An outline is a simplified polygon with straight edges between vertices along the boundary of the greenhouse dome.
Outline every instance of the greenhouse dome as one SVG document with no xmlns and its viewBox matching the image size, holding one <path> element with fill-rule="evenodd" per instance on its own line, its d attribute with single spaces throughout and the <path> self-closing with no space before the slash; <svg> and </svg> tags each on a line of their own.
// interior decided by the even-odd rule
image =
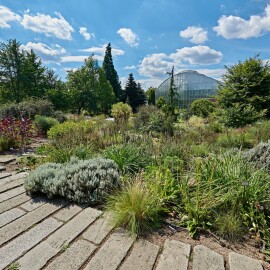
<svg viewBox="0 0 270 270">
<path fill-rule="evenodd" d="M 188 108 L 191 103 L 195 100 L 201 98 L 210 98 L 216 94 L 220 82 L 212 78 L 206 76 L 195 71 L 187 70 L 174 75 L 174 84 L 175 88 L 174 89 L 177 94 L 175 100 L 176 98 L 176 105 L 180 108 Z M 169 95 L 169 90 L 171 81 L 171 77 L 160 84 L 156 91 L 156 101 L 160 97 L 164 97 L 165 100 L 168 101 Z"/>
</svg>

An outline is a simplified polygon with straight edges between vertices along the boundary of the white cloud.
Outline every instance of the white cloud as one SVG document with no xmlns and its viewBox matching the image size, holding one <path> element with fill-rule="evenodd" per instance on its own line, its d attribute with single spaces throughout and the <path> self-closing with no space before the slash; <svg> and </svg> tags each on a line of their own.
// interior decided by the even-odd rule
<svg viewBox="0 0 270 270">
<path fill-rule="evenodd" d="M 139 39 L 137 35 L 138 34 L 136 34 L 129 28 L 120 28 L 117 32 L 125 41 L 126 43 L 132 47 L 137 47 L 139 44 Z"/>
<path fill-rule="evenodd" d="M 100 47 L 91 47 L 87 49 L 80 50 L 80 51 L 85 52 L 93 53 L 93 54 L 97 54 L 97 56 L 95 55 L 95 57 L 100 57 L 104 57 L 107 45 L 108 44 L 105 44 Z M 125 52 L 123 50 L 119 49 L 112 48 L 111 50 L 112 56 L 115 56 L 124 55 Z"/>
<path fill-rule="evenodd" d="M 224 75 L 226 73 L 226 69 L 194 69 L 198 72 L 207 76 L 218 79 L 221 79 L 222 75 Z"/>
<path fill-rule="evenodd" d="M 65 56 L 61 57 L 61 62 L 84 62 L 84 60 L 88 58 L 90 56 L 81 55 L 79 56 Z"/>
<path fill-rule="evenodd" d="M 92 36 L 93 38 L 94 36 L 94 34 L 92 33 L 87 32 L 87 28 L 85 27 L 80 27 L 79 32 L 85 39 L 86 40 L 90 40 Z"/>
<path fill-rule="evenodd" d="M 71 33 L 75 31 L 72 27 L 64 18 L 60 13 L 57 12 L 55 13 L 57 17 L 51 17 L 50 15 L 40 14 L 42 13 L 37 13 L 37 15 L 24 14 L 23 19 L 21 23 L 22 24 L 24 28 L 29 29 L 35 32 L 39 33 L 43 33 L 47 36 L 54 36 L 60 39 L 67 40 L 71 40 L 72 38 Z"/>
<path fill-rule="evenodd" d="M 219 35 L 227 39 L 246 39 L 260 36 L 270 31 L 270 5 L 267 5 L 264 14 L 260 15 L 254 15 L 250 16 L 249 20 L 246 20 L 240 17 L 236 16 L 222 16 L 218 21 L 218 25 L 212 29 Z"/>
<path fill-rule="evenodd" d="M 147 56 L 143 58 L 139 65 L 139 73 L 142 75 L 154 78 L 155 77 L 161 77 L 165 76 L 166 72 L 170 71 L 172 67 L 174 64 L 172 60 L 164 53 L 154 53 L 156 54 L 147 55 Z"/>
<path fill-rule="evenodd" d="M 223 54 L 219 51 L 217 51 L 208 47 L 209 46 L 203 46 L 199 45 L 197 46 L 190 47 L 186 47 L 179 49 L 177 49 L 177 52 L 170 55 L 170 57 L 174 62 L 179 63 L 183 62 L 183 61 L 187 62 L 192 65 L 206 65 L 218 63 L 221 61 Z"/>
<path fill-rule="evenodd" d="M 129 66 L 124 67 L 125 70 L 130 70 L 135 69 L 137 68 L 133 65 Z"/>
<path fill-rule="evenodd" d="M 22 17 L 12 11 L 8 8 L 4 6 L 0 6 L 0 28 L 9 28 L 11 27 L 9 23 L 10 22 L 16 21 L 20 21 Z"/>
<path fill-rule="evenodd" d="M 35 43 L 29 42 L 25 45 L 21 45 L 21 49 L 24 50 L 30 51 L 32 48 L 37 54 L 45 63 L 56 62 L 60 61 L 61 56 L 66 53 L 66 50 L 64 48 L 57 44 L 52 44 L 54 45 L 49 46 L 43 43 Z"/>
<path fill-rule="evenodd" d="M 190 26 L 186 29 L 184 30 L 179 33 L 181 37 L 189 39 L 190 42 L 197 44 L 201 44 L 207 41 L 208 39 L 208 35 L 207 31 L 200 27 Z"/>
</svg>

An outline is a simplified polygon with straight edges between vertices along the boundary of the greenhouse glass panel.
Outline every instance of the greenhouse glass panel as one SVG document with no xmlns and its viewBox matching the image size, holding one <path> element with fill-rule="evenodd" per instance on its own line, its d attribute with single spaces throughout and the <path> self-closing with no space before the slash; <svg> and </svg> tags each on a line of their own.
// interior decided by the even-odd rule
<svg viewBox="0 0 270 270">
<path fill-rule="evenodd" d="M 180 108 L 188 108 L 193 101 L 200 98 L 210 98 L 217 93 L 218 86 L 220 82 L 212 78 L 206 76 L 195 71 L 188 70 L 174 75 L 174 82 L 175 90 L 177 94 L 177 103 L 176 105 Z M 156 99 L 163 96 L 165 100 L 168 101 L 170 84 L 171 78 L 168 78 L 157 88 L 156 93 Z"/>
</svg>

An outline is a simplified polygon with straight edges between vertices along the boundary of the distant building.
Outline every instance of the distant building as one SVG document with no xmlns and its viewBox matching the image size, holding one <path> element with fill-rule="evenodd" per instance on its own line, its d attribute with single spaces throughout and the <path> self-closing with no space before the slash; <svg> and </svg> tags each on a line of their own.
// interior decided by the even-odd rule
<svg viewBox="0 0 270 270">
<path fill-rule="evenodd" d="M 187 70 L 174 75 L 174 82 L 175 90 L 177 93 L 177 106 L 180 108 L 188 108 L 193 101 L 200 98 L 208 98 L 213 101 L 213 97 L 217 92 L 218 86 L 220 82 L 212 78 L 206 76 L 195 71 Z M 156 91 L 156 101 L 160 96 L 164 97 L 166 101 L 168 101 L 169 89 L 170 87 L 171 77 L 160 84 Z"/>
</svg>

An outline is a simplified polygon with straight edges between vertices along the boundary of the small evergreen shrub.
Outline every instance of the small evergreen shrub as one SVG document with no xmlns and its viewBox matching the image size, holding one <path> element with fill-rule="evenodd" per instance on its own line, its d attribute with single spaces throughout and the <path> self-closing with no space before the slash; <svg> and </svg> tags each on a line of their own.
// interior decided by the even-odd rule
<svg viewBox="0 0 270 270">
<path fill-rule="evenodd" d="M 245 152 L 243 155 L 246 158 L 251 162 L 255 163 L 259 168 L 264 168 L 268 170 L 270 173 L 270 139 L 267 143 L 262 142 L 253 148 Z"/>
<path fill-rule="evenodd" d="M 82 203 L 96 204 L 103 202 L 106 196 L 114 189 L 119 188 L 120 184 L 120 177 L 118 171 L 117 165 L 111 160 L 101 158 L 97 158 L 88 160 L 80 160 L 76 158 L 72 158 L 70 161 L 64 164 L 52 163 L 47 163 L 42 165 L 32 172 L 25 180 L 25 187 L 28 192 L 41 192 L 46 193 L 49 198 L 56 196 L 61 196 L 69 199 L 75 202 Z"/>
<path fill-rule="evenodd" d="M 213 103 L 210 100 L 203 98 L 199 99 L 198 99 L 194 101 L 193 101 L 190 107 L 190 110 L 191 114 L 201 117 L 205 118 L 209 116 L 209 114 L 213 112 L 215 107 Z"/>
<path fill-rule="evenodd" d="M 43 134 L 47 134 L 47 132 L 50 128 L 59 123 L 57 119 L 50 117 L 43 116 L 39 115 L 36 115 L 34 121 L 38 128 Z"/>
</svg>

